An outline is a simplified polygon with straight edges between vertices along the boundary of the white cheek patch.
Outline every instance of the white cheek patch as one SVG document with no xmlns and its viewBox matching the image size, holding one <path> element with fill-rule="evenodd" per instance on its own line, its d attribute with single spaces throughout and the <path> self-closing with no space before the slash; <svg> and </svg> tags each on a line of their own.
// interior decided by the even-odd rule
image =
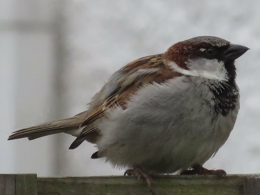
<svg viewBox="0 0 260 195">
<path fill-rule="evenodd" d="M 196 76 L 198 76 L 209 79 L 224 81 L 227 81 L 228 79 L 227 71 L 226 70 L 224 64 L 224 62 L 219 61 L 215 59 L 210 59 L 200 58 L 196 58 L 198 59 L 188 60 L 186 63 L 186 64 L 189 69 L 187 70 L 180 67 L 175 63 L 173 62 L 168 62 L 168 63 L 171 67 L 174 70 L 185 75 Z"/>
</svg>

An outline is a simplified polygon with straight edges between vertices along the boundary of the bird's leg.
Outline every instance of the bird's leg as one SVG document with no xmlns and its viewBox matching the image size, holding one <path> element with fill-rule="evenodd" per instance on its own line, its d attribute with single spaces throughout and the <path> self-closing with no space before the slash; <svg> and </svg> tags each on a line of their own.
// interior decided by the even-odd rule
<svg viewBox="0 0 260 195">
<path fill-rule="evenodd" d="M 196 164 L 195 163 L 192 167 L 192 169 L 183 171 L 182 173 L 181 171 L 181 175 L 213 175 L 222 176 L 226 176 L 226 172 L 225 171 L 221 169 L 217 170 L 211 170 L 205 169 L 202 165 Z"/>
<path fill-rule="evenodd" d="M 124 176 L 136 176 L 139 178 L 137 179 L 142 178 L 146 181 L 146 182 L 150 192 L 151 192 L 152 195 L 154 195 L 154 193 L 151 187 L 151 177 L 146 173 L 142 170 L 140 166 L 135 166 L 137 165 L 133 166 L 133 169 L 129 169 L 125 171 Z"/>
<path fill-rule="evenodd" d="M 143 177 L 141 178 L 145 179 L 146 182 L 149 188 L 151 185 L 150 176 L 143 171 L 139 166 L 133 166 L 133 169 L 129 169 L 125 171 L 124 176 L 137 176 L 139 178 Z"/>
<path fill-rule="evenodd" d="M 136 171 L 135 173 L 134 169 L 129 169 L 125 171 L 124 176 L 137 176 Z"/>
</svg>

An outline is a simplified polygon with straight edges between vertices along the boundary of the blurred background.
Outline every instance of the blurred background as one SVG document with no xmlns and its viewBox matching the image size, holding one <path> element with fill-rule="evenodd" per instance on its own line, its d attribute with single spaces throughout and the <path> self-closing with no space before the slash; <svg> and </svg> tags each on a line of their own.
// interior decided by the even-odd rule
<svg viewBox="0 0 260 195">
<path fill-rule="evenodd" d="M 130 0 L 126 1 L 112 0 L 47 0 L 43 1 L 29 0 L 0 0 L 0 137 L 0 150 L 1 160 L 0 173 L 36 173 L 40 176 L 79 176 L 123 174 L 124 170 L 115 169 L 103 159 L 95 160 L 90 159 L 91 154 L 96 151 L 95 146 L 85 142 L 78 148 L 74 150 L 67 150 L 74 138 L 68 135 L 62 134 L 47 137 L 29 142 L 27 139 L 7 141 L 8 137 L 14 130 L 65 117 L 71 116 L 86 109 L 91 97 L 97 92 L 112 73 L 127 63 L 137 58 L 152 54 L 162 53 L 175 42 L 200 35 L 212 35 L 222 37 L 234 43 L 246 45 L 252 49 L 237 61 L 238 76 L 237 80 L 241 93 L 241 108 L 236 125 L 229 139 L 216 155 L 206 163 L 206 167 L 214 169 L 220 168 L 224 169 L 229 173 L 260 173 L 260 85 L 260 26 L 259 22 L 260 14 L 260 1 L 248 0 L 202 1 L 154 0 Z"/>
</svg>

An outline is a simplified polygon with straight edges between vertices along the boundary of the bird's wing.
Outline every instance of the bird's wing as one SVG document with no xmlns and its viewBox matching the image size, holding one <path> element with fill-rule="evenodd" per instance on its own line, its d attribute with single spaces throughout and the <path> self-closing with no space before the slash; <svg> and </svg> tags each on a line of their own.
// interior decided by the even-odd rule
<svg viewBox="0 0 260 195">
<path fill-rule="evenodd" d="M 122 68 L 114 74 L 112 76 L 99 93 L 96 94 L 92 103 L 90 103 L 90 109 L 87 118 L 82 122 L 81 126 L 83 129 L 81 133 L 72 144 L 70 147 L 70 149 L 76 148 L 82 142 L 86 139 L 86 137 L 93 133 L 98 133 L 98 129 L 96 128 L 94 123 L 103 116 L 105 112 L 118 106 L 120 106 L 124 109 L 127 109 L 126 104 L 132 95 L 136 93 L 136 91 L 142 87 L 147 84 L 156 82 L 160 84 L 167 80 L 180 75 L 179 73 L 175 72 L 167 65 L 163 63 L 162 54 L 158 54 L 145 57 L 138 59 L 128 64 Z"/>
</svg>

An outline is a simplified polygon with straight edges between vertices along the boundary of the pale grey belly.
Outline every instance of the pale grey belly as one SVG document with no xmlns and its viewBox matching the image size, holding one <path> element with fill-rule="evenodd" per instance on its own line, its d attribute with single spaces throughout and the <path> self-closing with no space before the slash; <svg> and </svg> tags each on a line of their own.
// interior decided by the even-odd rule
<svg viewBox="0 0 260 195">
<path fill-rule="evenodd" d="M 172 173 L 180 169 L 185 169 L 196 163 L 202 164 L 212 156 L 224 143 L 227 139 L 233 127 L 237 114 L 237 110 L 224 117 L 215 114 L 211 104 L 202 98 L 211 93 L 203 94 L 203 91 L 198 93 L 194 88 L 184 88 L 180 93 L 171 94 L 172 92 L 162 90 L 158 92 L 155 88 L 149 95 L 144 90 L 144 96 L 139 95 L 138 99 L 133 101 L 127 110 L 123 110 L 118 108 L 108 115 L 109 119 L 101 122 L 99 127 L 103 136 L 97 144 L 100 154 L 107 158 L 113 164 L 117 166 L 127 166 L 140 165 L 145 171 L 157 173 Z"/>
</svg>

